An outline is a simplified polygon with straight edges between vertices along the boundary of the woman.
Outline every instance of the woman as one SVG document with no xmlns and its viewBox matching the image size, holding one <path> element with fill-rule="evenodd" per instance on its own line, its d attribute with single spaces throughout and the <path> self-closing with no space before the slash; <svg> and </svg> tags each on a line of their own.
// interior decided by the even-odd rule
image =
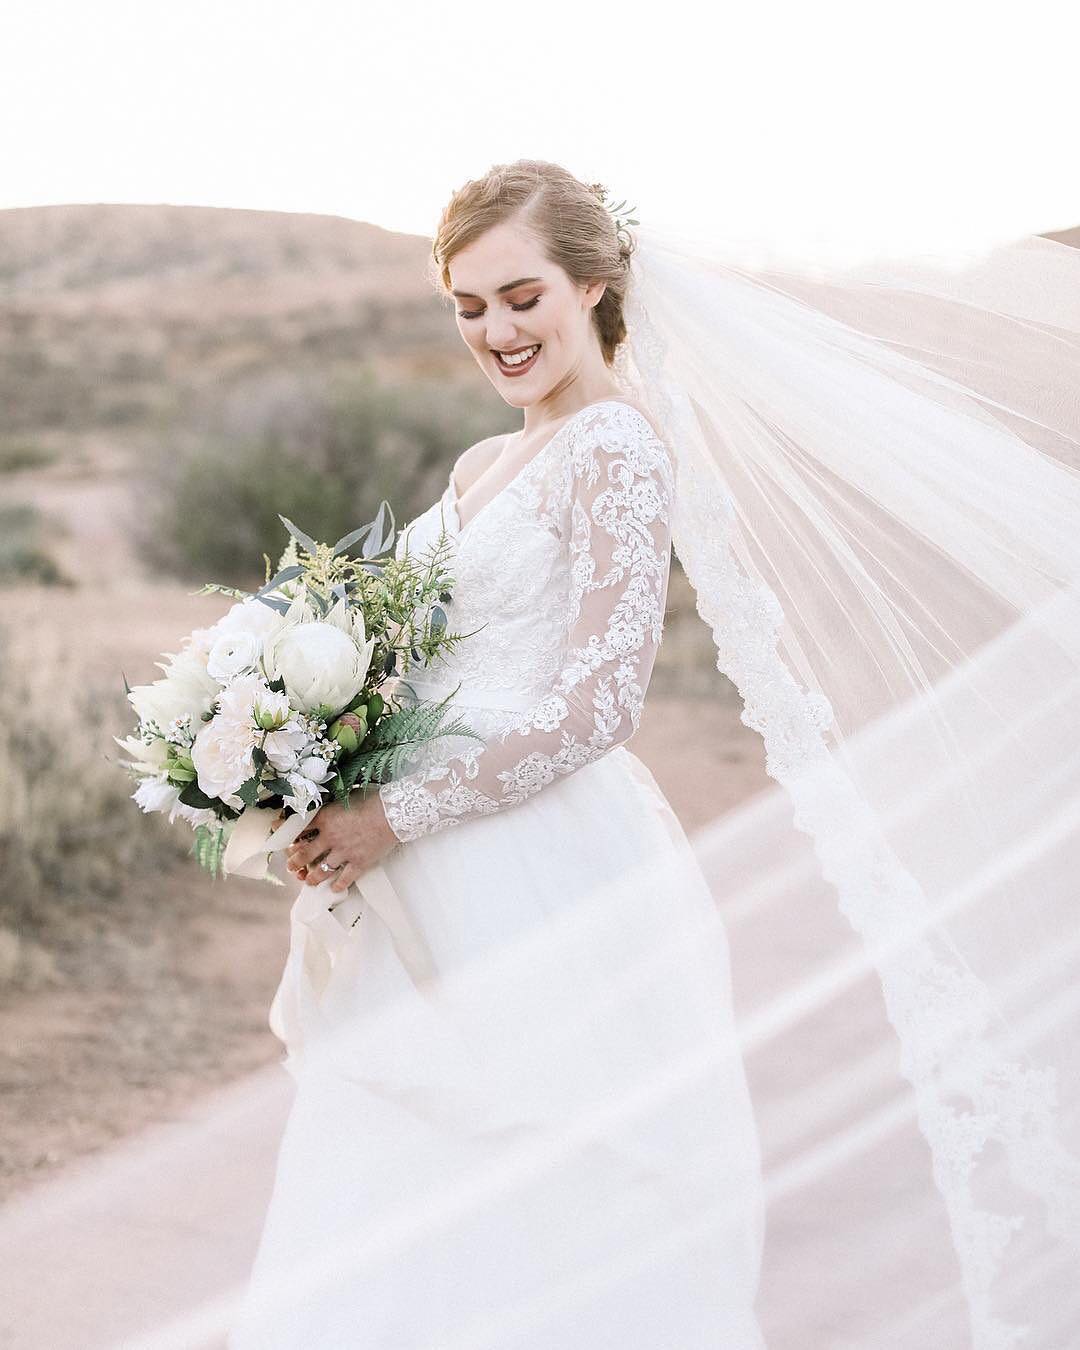
<svg viewBox="0 0 1080 1350">
<path fill-rule="evenodd" d="M 485 1346 L 579 1350 L 763 1346 L 753 1309 L 764 1230 L 759 1145 L 733 1024 L 727 946 L 710 892 L 674 814 L 647 769 L 625 746 L 637 727 L 664 620 L 675 484 L 670 453 L 650 414 L 613 377 L 631 251 L 595 192 L 555 166 L 494 170 L 456 195 L 442 217 L 434 246 L 464 341 L 501 396 L 524 414 L 522 431 L 471 446 L 451 469 L 443 496 L 401 533 L 397 548 L 426 549 L 445 528 L 453 539 L 451 625 L 471 634 L 446 661 L 408 681 L 416 697 L 438 697 L 460 685 L 454 704 L 484 741 L 433 745 L 412 771 L 347 809 L 327 805 L 288 853 L 296 877 L 340 892 L 380 860 L 430 958 L 437 980 L 420 982 L 370 913 L 337 961 L 320 1005 L 324 1053 L 294 1065 L 298 1086 L 244 1318 L 232 1331 L 231 1348 Z"/>
<path fill-rule="evenodd" d="M 592 191 L 553 164 L 520 160 L 462 188 L 441 220 L 434 249 L 465 340 L 502 395 L 525 412 L 519 435 L 470 449 L 398 546 L 424 548 L 445 526 L 454 545 L 454 627 L 475 633 L 446 665 L 410 681 L 418 698 L 451 691 L 483 742 L 436 748 L 349 813 L 325 808 L 290 857 L 297 876 L 330 892 L 381 859 L 406 920 L 380 903 L 340 945 L 320 1001 L 284 981 L 271 1023 L 285 1033 L 299 1085 L 247 1308 L 233 1347 L 311 1344 L 523 1350 L 756 1346 L 818 1348 L 1054 1350 L 1080 1342 L 1080 1010 L 1075 889 L 1080 843 L 1080 253 L 1036 236 L 957 265 L 895 259 L 832 275 L 746 263 L 719 244 L 627 230 Z M 655 784 L 624 743 L 637 724 L 663 617 L 669 544 L 673 542 L 730 679 L 781 788 L 723 819 L 710 837 L 725 914 L 759 930 L 761 959 L 746 965 L 752 1015 L 734 1024 L 725 929 L 700 866 Z M 752 1113 L 743 1068 L 768 1089 Z M 767 1197 L 773 1265 L 761 1267 Z"/>
</svg>

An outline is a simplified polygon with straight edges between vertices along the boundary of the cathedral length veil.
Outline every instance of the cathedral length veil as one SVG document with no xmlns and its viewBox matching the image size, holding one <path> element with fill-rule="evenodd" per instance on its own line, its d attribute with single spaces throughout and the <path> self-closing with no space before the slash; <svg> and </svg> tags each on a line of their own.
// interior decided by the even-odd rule
<svg viewBox="0 0 1080 1350">
<path fill-rule="evenodd" d="M 778 1068 L 789 1077 L 786 1120 L 763 1119 L 774 1242 L 803 1244 L 802 1277 L 784 1344 L 1049 1350 L 1080 1344 L 1080 467 L 1080 249 L 1032 236 L 961 258 L 891 260 L 847 270 L 746 263 L 724 244 L 638 227 L 617 376 L 651 407 L 677 461 L 674 545 L 718 650 L 717 665 L 742 696 L 742 721 L 761 735 L 775 789 L 699 838 L 721 912 L 733 927 L 741 1044 L 753 1079 L 770 1046 L 800 1025 L 809 1033 Z M 782 953 L 794 931 L 813 960 L 770 991 L 739 963 L 739 927 L 758 916 L 762 943 Z M 797 1235 L 799 1202 L 831 1188 L 829 1224 Z M 762 1296 L 766 1307 L 785 1278 L 770 1270 L 767 1241 Z M 828 927 L 837 906 L 851 928 Z"/>
</svg>

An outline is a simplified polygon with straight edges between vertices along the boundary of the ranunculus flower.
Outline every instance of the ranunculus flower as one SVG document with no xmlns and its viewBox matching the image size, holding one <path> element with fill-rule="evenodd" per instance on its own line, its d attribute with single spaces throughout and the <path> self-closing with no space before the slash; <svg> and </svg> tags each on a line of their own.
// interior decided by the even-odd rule
<svg viewBox="0 0 1080 1350">
<path fill-rule="evenodd" d="M 375 640 L 366 641 L 362 617 L 339 600 L 322 621 L 303 622 L 306 608 L 302 593 L 293 602 L 279 629 L 264 643 L 263 664 L 268 679 L 283 679 L 292 706 L 304 712 L 329 709 L 332 713 L 346 706 L 360 690 L 365 682 Z"/>
<path fill-rule="evenodd" d="M 223 683 L 256 666 L 260 659 L 262 651 L 262 639 L 252 632 L 226 633 L 216 639 L 208 654 L 207 673 Z"/>
<path fill-rule="evenodd" d="M 190 637 L 189 650 L 206 662 L 215 643 L 223 636 L 251 635 L 261 642 L 281 624 L 282 616 L 267 605 L 258 600 L 248 599 L 232 605 L 223 617 L 208 628 L 195 630 Z"/>
</svg>

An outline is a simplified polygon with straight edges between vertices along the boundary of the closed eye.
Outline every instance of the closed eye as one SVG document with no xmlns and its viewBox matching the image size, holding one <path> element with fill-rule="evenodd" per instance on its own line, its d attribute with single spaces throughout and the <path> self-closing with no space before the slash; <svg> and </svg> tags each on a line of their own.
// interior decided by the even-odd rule
<svg viewBox="0 0 1080 1350">
<path fill-rule="evenodd" d="M 518 304 L 511 304 L 511 308 L 517 311 L 521 311 L 530 309 L 539 303 L 540 296 L 537 296 L 526 302 Z M 480 317 L 483 311 L 470 312 L 462 311 L 458 311 L 459 317 L 470 319 Z"/>
</svg>

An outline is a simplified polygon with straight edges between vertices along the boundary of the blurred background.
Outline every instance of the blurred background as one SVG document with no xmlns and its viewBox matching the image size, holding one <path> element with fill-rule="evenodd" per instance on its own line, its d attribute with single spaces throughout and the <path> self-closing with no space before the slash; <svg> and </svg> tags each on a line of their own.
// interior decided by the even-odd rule
<svg viewBox="0 0 1080 1350">
<path fill-rule="evenodd" d="M 138 812 L 111 737 L 131 728 L 122 686 L 155 679 L 154 661 L 228 604 L 194 592 L 205 580 L 249 586 L 285 543 L 279 511 L 319 538 L 334 537 L 371 518 L 385 497 L 402 525 L 440 495 L 456 455 L 482 437 L 521 425 L 476 368 L 427 274 L 430 234 L 449 192 L 493 163 L 526 155 L 552 159 L 636 204 L 638 218 L 758 240 L 763 247 L 861 255 L 1039 232 L 1080 246 L 1080 202 L 1070 168 L 1067 55 L 1049 5 L 992 28 L 974 5 L 887 15 L 840 3 L 791 18 L 772 5 L 750 15 L 719 7 L 707 19 L 680 2 L 641 27 L 603 9 L 554 4 L 544 25 L 482 5 L 451 15 L 414 2 L 378 18 L 365 4 L 211 6 L 104 3 L 79 14 L 49 1 L 5 10 L 0 57 L 0 793 L 0 1201 L 23 1195 L 72 1164 L 281 1058 L 265 1019 L 287 953 L 289 891 L 241 881 L 213 882 L 189 859 L 190 833 Z M 676 559 L 662 649 L 634 750 L 647 763 L 691 832 L 766 787 L 760 738 L 745 727 Z"/>
</svg>

